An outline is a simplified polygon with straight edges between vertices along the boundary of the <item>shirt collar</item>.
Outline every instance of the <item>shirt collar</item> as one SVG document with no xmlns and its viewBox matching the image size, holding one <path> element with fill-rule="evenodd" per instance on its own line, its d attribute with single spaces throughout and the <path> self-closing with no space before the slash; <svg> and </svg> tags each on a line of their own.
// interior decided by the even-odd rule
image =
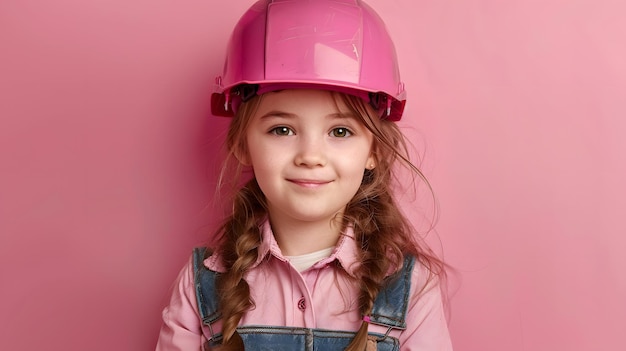
<svg viewBox="0 0 626 351">
<path fill-rule="evenodd" d="M 312 266 L 311 269 L 321 268 L 337 260 L 341 267 L 351 276 L 356 277 L 355 272 L 359 265 L 357 246 L 355 242 L 354 231 L 352 226 L 347 226 L 339 239 L 335 248 L 329 257 L 321 260 Z M 261 264 L 264 260 L 273 258 L 286 262 L 287 260 L 283 255 L 277 243 L 268 220 L 266 220 L 260 225 L 261 243 L 258 249 L 258 254 L 256 262 L 250 268 L 255 268 Z M 225 269 L 221 263 L 221 259 L 219 253 L 215 253 L 204 261 L 205 266 L 209 269 L 224 273 Z"/>
</svg>

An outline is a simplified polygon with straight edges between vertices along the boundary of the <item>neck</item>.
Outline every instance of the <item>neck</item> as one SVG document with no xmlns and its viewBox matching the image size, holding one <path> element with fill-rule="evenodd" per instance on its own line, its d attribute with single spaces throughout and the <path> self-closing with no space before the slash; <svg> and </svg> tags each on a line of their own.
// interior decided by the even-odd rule
<svg viewBox="0 0 626 351">
<path fill-rule="evenodd" d="M 342 226 L 340 220 L 305 222 L 294 220 L 288 220 L 282 219 L 279 221 L 273 221 L 270 215 L 270 222 L 274 236 L 284 256 L 295 256 L 307 254 L 331 247 L 336 245 L 341 233 Z"/>
</svg>

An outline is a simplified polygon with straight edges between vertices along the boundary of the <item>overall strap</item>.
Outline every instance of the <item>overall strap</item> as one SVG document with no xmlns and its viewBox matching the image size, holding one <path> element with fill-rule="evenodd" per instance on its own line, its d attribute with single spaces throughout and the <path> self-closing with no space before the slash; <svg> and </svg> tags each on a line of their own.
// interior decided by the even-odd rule
<svg viewBox="0 0 626 351">
<path fill-rule="evenodd" d="M 221 318 L 221 314 L 218 309 L 218 295 L 216 285 L 216 280 L 218 273 L 208 269 L 204 266 L 203 262 L 205 258 L 206 247 L 198 247 L 193 250 L 193 259 L 194 279 L 198 308 L 199 312 L 204 324 L 209 326 L 216 321 Z"/>
<path fill-rule="evenodd" d="M 401 270 L 386 280 L 383 287 L 377 296 L 370 317 L 372 323 L 399 329 L 407 329 L 406 317 L 410 295 L 411 281 L 414 265 L 416 260 L 414 256 L 406 256 Z"/>
</svg>

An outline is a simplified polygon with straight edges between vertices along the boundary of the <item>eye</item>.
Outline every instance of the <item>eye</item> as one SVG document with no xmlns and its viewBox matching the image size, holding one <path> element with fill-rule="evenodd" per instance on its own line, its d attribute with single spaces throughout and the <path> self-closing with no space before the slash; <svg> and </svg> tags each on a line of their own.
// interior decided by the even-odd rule
<svg viewBox="0 0 626 351">
<path fill-rule="evenodd" d="M 276 127 L 270 130 L 270 133 L 279 136 L 287 136 L 294 135 L 294 132 L 289 127 L 283 126 L 278 126 L 280 127 Z"/>
<path fill-rule="evenodd" d="M 349 129 L 342 127 L 337 127 L 339 128 L 335 128 L 331 131 L 331 135 L 334 137 L 343 138 L 348 137 L 352 135 L 352 133 Z"/>
</svg>

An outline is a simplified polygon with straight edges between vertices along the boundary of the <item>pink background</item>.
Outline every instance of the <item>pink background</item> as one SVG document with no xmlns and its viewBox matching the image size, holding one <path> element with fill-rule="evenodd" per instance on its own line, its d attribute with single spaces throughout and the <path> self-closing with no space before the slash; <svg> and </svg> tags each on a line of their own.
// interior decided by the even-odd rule
<svg viewBox="0 0 626 351">
<path fill-rule="evenodd" d="M 218 151 L 227 120 L 208 116 L 208 97 L 221 67 L 226 38 L 235 21 L 251 1 L 136 0 L 46 1 L 2 0 L 0 7 L 0 350 L 152 350 L 171 283 L 193 247 L 205 241 L 216 209 L 212 202 Z M 626 24 L 623 0 L 495 0 L 471 1 L 369 0 L 387 22 L 395 39 L 410 100 L 404 125 L 423 158 L 423 169 L 434 185 L 441 215 L 432 239 L 441 240 L 447 261 L 458 270 L 451 280 L 452 298 L 451 330 L 456 351 L 625 350 L 626 301 L 626 254 L 626 185 Z"/>
</svg>

